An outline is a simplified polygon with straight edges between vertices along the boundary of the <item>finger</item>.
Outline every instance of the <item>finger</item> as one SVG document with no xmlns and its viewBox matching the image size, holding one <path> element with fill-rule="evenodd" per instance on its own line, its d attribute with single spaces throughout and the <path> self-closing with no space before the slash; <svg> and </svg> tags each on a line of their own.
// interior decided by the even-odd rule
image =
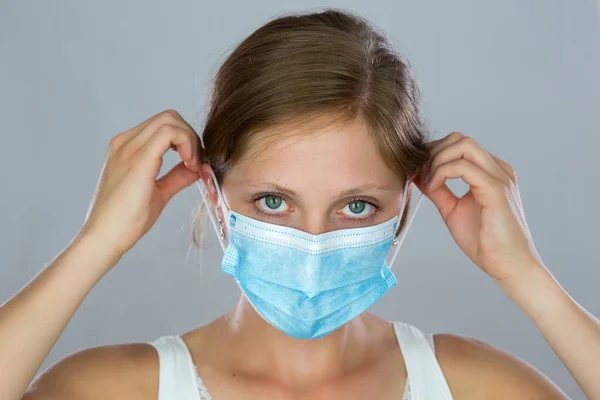
<svg viewBox="0 0 600 400">
<path fill-rule="evenodd" d="M 189 132 L 190 138 L 192 142 L 191 151 L 192 149 L 192 157 L 187 161 L 187 165 L 190 169 L 200 165 L 200 159 L 199 148 L 200 140 L 197 134 L 191 126 L 182 118 L 180 114 L 173 110 L 167 110 L 158 114 L 149 120 L 143 129 L 137 131 L 135 135 L 131 136 L 128 142 L 125 146 L 130 147 L 130 151 L 134 152 L 143 146 L 158 132 L 163 125 L 169 125 L 178 127 Z"/>
<path fill-rule="evenodd" d="M 492 152 L 488 152 L 489 154 L 494 160 L 503 170 L 509 177 L 514 184 L 510 186 L 515 192 L 515 197 L 522 211 L 523 207 L 522 200 L 520 194 L 516 173 L 512 166 L 507 162 L 491 153 Z"/>
<path fill-rule="evenodd" d="M 431 157 L 435 156 L 439 151 L 445 147 L 454 143 L 464 137 L 462 133 L 454 131 L 442 138 L 428 142 L 427 146 L 430 149 Z"/>
<path fill-rule="evenodd" d="M 502 159 L 501 159 L 490 152 L 488 152 L 489 155 L 494 161 L 504 172 L 512 181 L 516 182 L 516 174 L 514 170 L 511 165 Z"/>
<path fill-rule="evenodd" d="M 165 110 L 157 115 L 145 125 L 143 129 L 139 130 L 132 140 L 140 144 L 147 142 L 153 134 L 157 131 L 160 126 L 165 124 L 177 126 L 195 133 L 194 129 L 187 123 L 179 113 L 173 110 Z"/>
<path fill-rule="evenodd" d="M 190 144 L 183 147 L 184 152 L 182 153 L 180 148 L 177 147 L 177 143 L 171 143 L 168 148 L 178 152 L 179 152 L 187 167 L 194 171 L 200 171 L 201 162 L 200 161 L 200 157 L 198 153 L 199 149 L 198 148 L 199 139 L 195 132 L 190 130 L 185 126 L 168 124 L 166 123 L 159 126 L 155 132 L 150 131 L 151 126 L 148 127 L 148 134 L 144 133 L 148 137 L 146 138 L 140 136 L 139 141 L 145 140 L 147 142 L 153 141 L 159 135 L 168 134 L 169 129 L 175 129 L 183 133 L 188 137 Z"/>
<path fill-rule="evenodd" d="M 193 159 L 193 138 L 189 131 L 173 125 L 161 125 L 156 132 L 134 155 L 146 160 L 155 160 L 160 158 L 174 145 L 182 160 L 186 163 L 188 168 L 191 168 L 188 163 Z M 194 166 L 196 173 L 200 168 L 200 164 Z"/>
<path fill-rule="evenodd" d="M 415 178 L 414 182 L 424 195 L 431 200 L 438 210 L 444 220 L 452 211 L 458 203 L 459 199 L 450 189 L 445 183 L 443 185 L 435 190 L 430 190 L 423 182 L 422 177 L 419 176 Z"/>
<path fill-rule="evenodd" d="M 199 153 L 198 148 L 200 141 L 198 136 L 194 129 L 183 119 L 180 114 L 173 110 L 168 110 L 160 114 L 160 117 L 152 121 L 132 139 L 132 144 L 134 144 L 138 147 L 140 147 L 149 140 L 158 130 L 163 125 L 173 125 L 190 132 L 190 136 L 193 142 L 192 150 L 193 150 L 194 159 L 199 159 Z"/>
<path fill-rule="evenodd" d="M 433 172 L 430 183 L 426 189 L 430 192 L 434 192 L 444 185 L 447 179 L 461 178 L 469 185 L 475 199 L 481 206 L 489 206 L 495 202 L 500 195 L 504 196 L 506 185 L 502 182 L 471 162 L 465 159 L 454 160 L 439 166 Z"/>
<path fill-rule="evenodd" d="M 198 173 L 187 168 L 183 162 L 180 162 L 155 182 L 163 200 L 163 204 L 166 204 L 173 196 L 199 179 Z"/>
<path fill-rule="evenodd" d="M 175 112 L 174 110 L 165 110 L 148 118 L 134 127 L 124 132 L 120 136 L 124 137 L 125 141 L 128 141 L 139 134 L 149 123 L 161 117 L 164 113 Z"/>
<path fill-rule="evenodd" d="M 434 158 L 443 148 L 456 142 L 461 139 L 464 135 L 459 132 L 452 132 L 444 137 L 436 140 L 431 141 L 426 144 L 430 152 L 429 158 L 423 166 L 422 171 L 423 175 L 427 177 L 430 175 L 431 168 L 431 164 Z"/>
<path fill-rule="evenodd" d="M 495 161 L 506 173 L 509 176 L 513 183 L 510 187 L 514 193 L 512 197 L 517 203 L 519 208 L 519 215 L 525 227 L 527 226 L 524 213 L 524 209 L 519 189 L 518 184 L 516 173 L 510 164 L 491 153 L 489 153 L 490 155 Z"/>
<path fill-rule="evenodd" d="M 487 151 L 483 148 L 471 137 L 464 136 L 451 144 L 441 149 L 432 159 L 429 172 L 433 171 L 439 166 L 447 163 L 453 160 L 465 159 L 471 162 L 499 180 L 508 183 L 510 178 L 498 164 L 494 160 Z"/>
</svg>

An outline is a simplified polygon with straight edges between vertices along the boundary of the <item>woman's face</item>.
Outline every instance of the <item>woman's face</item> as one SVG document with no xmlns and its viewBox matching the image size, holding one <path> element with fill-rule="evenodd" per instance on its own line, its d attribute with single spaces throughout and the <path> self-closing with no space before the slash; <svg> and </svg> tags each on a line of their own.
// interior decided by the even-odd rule
<svg viewBox="0 0 600 400">
<path fill-rule="evenodd" d="M 305 124 L 301 126 L 280 126 L 255 136 L 245 157 L 234 165 L 225 177 L 222 185 L 223 195 L 227 204 L 231 210 L 261 221 L 288 226 L 313 234 L 319 234 L 334 230 L 372 225 L 385 222 L 399 213 L 403 183 L 394 172 L 385 165 L 364 125 L 358 120 L 352 124 L 336 125 L 313 129 Z M 279 137 L 276 142 L 264 142 L 265 137 Z"/>
</svg>

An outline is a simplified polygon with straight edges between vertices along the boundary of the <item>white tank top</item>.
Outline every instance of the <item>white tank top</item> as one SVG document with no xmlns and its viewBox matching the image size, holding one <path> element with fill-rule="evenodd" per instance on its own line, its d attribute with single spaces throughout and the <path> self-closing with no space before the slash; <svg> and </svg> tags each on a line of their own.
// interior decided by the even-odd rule
<svg viewBox="0 0 600 400">
<path fill-rule="evenodd" d="M 402 351 L 407 372 L 407 380 L 404 394 L 401 400 L 453 400 L 446 380 L 435 355 L 433 335 L 424 333 L 412 325 L 403 322 L 395 321 L 393 323 L 397 339 Z M 159 358 L 159 381 L 158 400 L 208 400 L 212 399 L 209 393 L 197 371 L 188 348 L 179 335 L 165 335 L 149 343 L 157 350 Z"/>
</svg>

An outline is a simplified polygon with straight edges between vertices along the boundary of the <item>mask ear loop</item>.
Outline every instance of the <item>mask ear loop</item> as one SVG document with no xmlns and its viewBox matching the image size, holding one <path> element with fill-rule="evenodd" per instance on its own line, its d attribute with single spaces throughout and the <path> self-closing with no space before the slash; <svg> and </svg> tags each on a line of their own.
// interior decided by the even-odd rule
<svg viewBox="0 0 600 400">
<path fill-rule="evenodd" d="M 208 211 L 209 218 L 217 235 L 221 247 L 224 253 L 228 245 L 229 221 L 229 212 L 224 212 L 223 205 L 225 207 L 224 198 L 218 185 L 216 177 L 212 169 L 209 164 L 209 168 L 213 179 L 213 184 L 217 191 L 218 195 L 219 205 L 216 207 L 220 207 L 224 217 L 224 223 L 226 228 L 225 238 L 221 239 L 221 231 L 222 227 L 218 220 L 218 216 L 216 210 L 212 206 L 208 196 L 208 189 L 200 178 L 195 183 L 199 190 L 205 205 Z M 204 150 L 204 144 L 201 136 L 200 138 L 202 147 Z"/>
<path fill-rule="evenodd" d="M 407 217 L 403 228 L 398 236 L 395 240 L 396 244 L 392 246 L 386 260 L 388 267 L 391 268 L 394 261 L 402 244 L 410 226 L 421 203 L 424 194 L 418 189 L 414 183 L 411 184 L 417 189 L 418 193 L 418 197 L 416 201 L 415 205 L 410 211 L 410 213 Z M 406 205 L 406 201 L 409 184 L 408 180 L 407 182 L 402 196 L 402 205 L 401 210 L 400 217 L 399 221 L 401 221 L 405 210 Z"/>
<path fill-rule="evenodd" d="M 216 234 L 223 252 L 225 252 L 228 243 L 226 240 L 221 238 L 221 225 L 218 221 L 218 217 L 216 211 L 213 207 L 208 197 L 208 191 L 206 187 L 200 178 L 196 183 L 201 195 L 206 208 L 207 208 L 209 218 Z M 226 216 L 224 223 L 228 224 L 228 219 Z"/>
</svg>

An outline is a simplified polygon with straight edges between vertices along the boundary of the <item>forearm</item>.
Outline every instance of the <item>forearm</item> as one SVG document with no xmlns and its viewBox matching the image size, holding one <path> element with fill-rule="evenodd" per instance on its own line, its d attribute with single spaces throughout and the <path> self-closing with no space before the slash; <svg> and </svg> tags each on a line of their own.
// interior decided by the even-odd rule
<svg viewBox="0 0 600 400">
<path fill-rule="evenodd" d="M 84 299 L 101 277 L 117 262 L 118 258 L 103 250 L 100 245 L 90 237 L 81 237 L 75 239 L 37 276 L 8 301 L 0 307 L 0 383 L 0 399 L 17 400 L 21 398 L 43 362 L 70 320 Z"/>
<path fill-rule="evenodd" d="M 589 400 L 600 400 L 600 322 L 575 301 L 568 294 L 545 268 L 540 266 L 532 268 L 528 278 L 521 279 L 519 284 L 503 288 L 506 292 L 533 321 L 554 351 L 571 373 Z"/>
</svg>

